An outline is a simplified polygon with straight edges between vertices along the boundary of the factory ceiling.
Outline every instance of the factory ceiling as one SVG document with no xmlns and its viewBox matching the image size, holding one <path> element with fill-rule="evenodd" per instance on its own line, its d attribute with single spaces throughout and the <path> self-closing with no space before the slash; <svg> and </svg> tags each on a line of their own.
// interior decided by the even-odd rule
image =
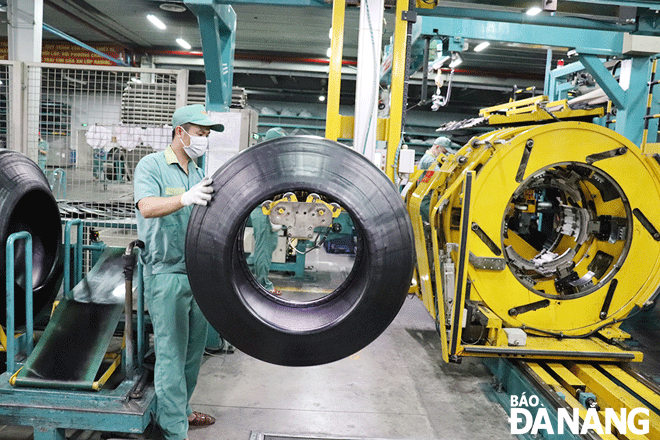
<svg viewBox="0 0 660 440">
<path fill-rule="evenodd" d="M 331 4 L 316 6 L 278 6 L 236 1 L 233 5 L 237 18 L 234 85 L 247 89 L 249 99 L 315 101 L 327 86 L 329 34 L 332 11 Z M 109 43 L 119 45 L 137 61 L 160 67 L 187 68 L 191 70 L 191 82 L 203 84 L 204 79 L 199 30 L 195 16 L 182 1 L 142 0 L 44 0 L 44 23 L 86 43 Z M 451 102 L 447 111 L 471 113 L 482 107 L 508 100 L 513 86 L 542 88 L 549 48 L 493 41 L 486 50 L 478 53 L 472 50 L 480 41 L 468 41 L 468 50 L 462 53 L 465 62 L 456 69 Z M 620 26 L 632 26 L 638 10 L 659 9 L 658 3 L 645 1 L 596 1 L 571 2 L 559 0 L 555 15 Z M 356 64 L 359 8 L 351 5 L 358 2 L 348 1 L 345 24 L 344 55 L 346 75 L 342 84 L 342 104 L 352 105 L 354 90 L 353 72 Z M 523 13 L 535 2 L 517 0 L 488 1 L 435 2 L 437 10 L 463 16 L 465 11 L 476 10 L 488 13 Z M 430 108 L 430 104 L 421 104 L 421 72 L 412 77 L 408 105 L 424 109 Z M 382 44 L 388 44 L 394 30 L 394 8 L 388 7 L 386 11 Z M 168 27 L 164 30 L 158 29 L 147 20 L 147 14 L 156 15 Z M 552 64 L 565 57 L 568 48 L 552 48 Z M 193 48 L 184 51 L 176 42 L 177 37 L 188 41 Z M 44 40 L 58 38 L 44 30 Z M 431 83 L 427 98 L 436 88 Z M 1 26 L 0 31 L 6 36 L 6 26 Z M 6 20 L 6 11 L 0 18 Z M 386 6 L 395 4 L 388 0 Z"/>
</svg>

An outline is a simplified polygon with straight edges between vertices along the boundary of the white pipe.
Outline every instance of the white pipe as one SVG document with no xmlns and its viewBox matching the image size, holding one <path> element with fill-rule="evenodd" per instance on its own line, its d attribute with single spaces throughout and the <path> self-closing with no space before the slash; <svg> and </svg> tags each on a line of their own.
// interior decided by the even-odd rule
<svg viewBox="0 0 660 440">
<path fill-rule="evenodd" d="M 357 69 L 354 132 L 354 149 L 363 154 L 370 160 L 374 159 L 376 144 L 377 117 L 379 92 L 379 77 L 381 57 L 382 33 L 382 27 L 384 11 L 384 0 L 361 0 L 358 50 L 358 64 Z"/>
</svg>

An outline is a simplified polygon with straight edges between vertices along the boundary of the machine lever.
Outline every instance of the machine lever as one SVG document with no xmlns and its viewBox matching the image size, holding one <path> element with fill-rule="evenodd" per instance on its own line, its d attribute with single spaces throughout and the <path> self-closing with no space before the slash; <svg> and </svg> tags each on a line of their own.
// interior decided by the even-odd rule
<svg viewBox="0 0 660 440">
<path fill-rule="evenodd" d="M 524 149 L 520 164 L 515 178 L 516 182 L 521 183 L 524 177 L 524 175 L 531 153 L 532 148 L 534 145 L 534 140 L 528 139 L 525 145 L 525 149 Z"/>
<path fill-rule="evenodd" d="M 508 314 L 513 317 L 523 313 L 536 310 L 550 306 L 550 302 L 547 298 L 543 300 L 524 305 L 512 308 L 508 312 Z"/>
<path fill-rule="evenodd" d="M 627 147 L 621 147 L 616 149 L 607 151 L 600 153 L 594 154 L 587 156 L 586 161 L 588 164 L 592 164 L 598 161 L 619 156 L 623 155 L 628 151 Z"/>
<path fill-rule="evenodd" d="M 656 241 L 660 241 L 660 233 L 642 212 L 637 208 L 633 209 L 634 217 L 636 217 L 653 238 Z"/>
<path fill-rule="evenodd" d="M 497 245 L 483 230 L 476 222 L 472 222 L 471 228 L 476 234 L 496 256 L 502 255 L 502 251 Z"/>
<path fill-rule="evenodd" d="M 599 316 L 601 320 L 605 319 L 607 317 L 610 305 L 615 291 L 618 283 L 618 279 L 613 279 L 611 282 L 604 300 L 604 302 L 600 312 Z"/>
</svg>

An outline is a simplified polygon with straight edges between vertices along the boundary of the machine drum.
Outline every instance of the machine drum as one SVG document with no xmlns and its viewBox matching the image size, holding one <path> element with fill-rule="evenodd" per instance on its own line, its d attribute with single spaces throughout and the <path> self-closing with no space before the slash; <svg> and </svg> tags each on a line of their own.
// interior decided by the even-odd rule
<svg viewBox="0 0 660 440">
<path fill-rule="evenodd" d="M 394 186 L 381 171 L 361 155 L 343 145 L 322 138 L 306 136 L 290 136 L 263 142 L 236 155 L 213 175 L 214 197 L 208 206 L 195 206 L 189 222 L 186 239 L 186 265 L 193 294 L 205 316 L 220 335 L 242 351 L 263 361 L 286 366 L 304 366 L 324 364 L 353 354 L 377 338 L 393 320 L 403 303 L 410 285 L 413 269 L 413 232 L 404 202 Z M 304 289 L 298 293 L 304 300 L 295 300 L 285 294 L 277 296 L 263 288 L 249 270 L 243 250 L 246 220 L 266 201 L 285 200 L 288 204 L 277 205 L 280 213 L 305 204 L 289 203 L 294 197 L 303 202 L 313 200 L 317 215 L 327 214 L 324 205 L 349 216 L 353 223 L 355 248 L 352 264 L 345 278 L 336 286 L 325 285 L 327 293 L 320 298 Z M 290 222 L 286 227 L 290 249 L 309 241 L 296 232 L 304 218 L 296 217 L 297 224 Z"/>
<path fill-rule="evenodd" d="M 609 325 L 616 324 L 647 302 L 660 283 L 660 209 L 657 202 L 660 198 L 660 182 L 657 162 L 619 134 L 597 125 L 578 122 L 563 122 L 537 126 L 502 130 L 482 136 L 495 148 L 475 147 L 467 163 L 484 162 L 477 175 L 473 191 L 471 221 L 478 226 L 469 243 L 472 261 L 468 273 L 471 283 L 471 300 L 484 303 L 508 326 L 543 335 L 577 337 L 588 336 Z M 445 242 L 457 242 L 458 238 L 447 218 L 445 225 Z M 507 265 L 487 266 L 482 261 L 496 261 Z M 460 207 L 460 198 L 454 196 L 452 208 Z"/>
<path fill-rule="evenodd" d="M 5 149 L 0 149 L 0 242 L 4 245 L 11 234 L 20 231 L 27 231 L 32 235 L 33 245 L 33 268 L 34 316 L 38 315 L 42 310 L 46 310 L 55 298 L 61 282 L 63 268 L 61 260 L 61 251 L 60 247 L 62 232 L 58 207 L 44 174 L 36 164 L 21 153 Z M 25 241 L 16 241 L 15 264 L 15 317 L 17 326 L 24 325 L 26 316 L 25 305 Z M 6 254 L 4 248 L 0 253 L 0 272 L 4 281 L 6 269 Z M 2 325 L 6 325 L 6 308 L 3 308 L 0 317 Z M 6 295 L 6 283 L 2 283 L 2 288 Z"/>
</svg>

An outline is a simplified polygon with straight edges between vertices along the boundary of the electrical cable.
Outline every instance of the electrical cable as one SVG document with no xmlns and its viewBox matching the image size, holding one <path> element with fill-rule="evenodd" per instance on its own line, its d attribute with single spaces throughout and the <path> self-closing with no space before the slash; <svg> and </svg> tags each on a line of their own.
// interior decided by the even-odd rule
<svg viewBox="0 0 660 440">
<path fill-rule="evenodd" d="M 451 95 L 452 85 L 452 81 L 454 72 L 454 68 L 451 68 L 449 79 L 447 87 L 447 93 L 446 97 L 442 97 L 439 92 L 440 91 L 440 87 L 438 87 L 438 95 L 439 97 L 438 101 L 438 105 L 442 107 L 446 106 L 449 102 Z"/>
<path fill-rule="evenodd" d="M 377 55 L 373 29 L 371 21 L 371 17 L 369 9 L 369 1 L 365 1 L 366 13 L 368 18 L 367 21 L 369 26 L 369 30 L 372 47 L 373 59 L 375 61 Z M 372 89 L 371 98 L 369 102 L 371 105 L 376 99 L 376 94 L 379 87 L 378 80 L 377 76 L 379 68 L 378 64 L 374 62 L 373 64 L 374 70 L 373 78 L 374 85 Z M 368 120 L 366 129 L 365 133 L 364 146 L 363 144 L 362 154 L 365 155 L 372 121 L 373 119 L 373 111 L 370 111 L 370 115 Z"/>
<path fill-rule="evenodd" d="M 291 246 L 294 251 L 299 254 L 304 255 L 305 255 L 323 245 L 330 231 L 330 227 L 325 227 L 326 231 L 323 237 L 319 240 L 321 233 L 317 233 L 317 234 L 314 240 L 314 246 L 303 252 L 303 251 L 298 250 L 296 246 Z M 289 237 L 289 246 L 292 239 L 291 240 Z"/>
</svg>

